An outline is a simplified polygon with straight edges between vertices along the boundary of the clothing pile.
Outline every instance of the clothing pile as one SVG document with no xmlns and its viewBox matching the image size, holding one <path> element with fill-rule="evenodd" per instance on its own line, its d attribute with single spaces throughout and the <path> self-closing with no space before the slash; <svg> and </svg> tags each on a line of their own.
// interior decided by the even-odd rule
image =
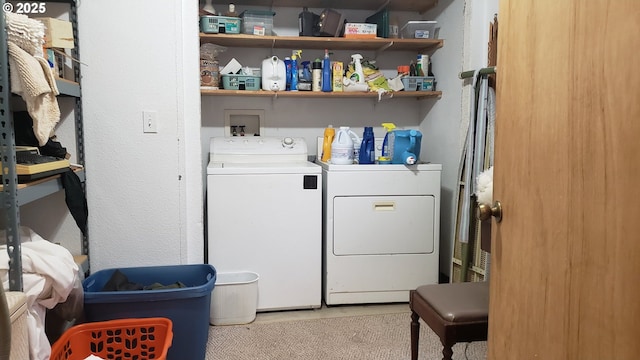
<svg viewBox="0 0 640 360">
<path fill-rule="evenodd" d="M 48 360 L 52 351 L 45 330 L 45 318 L 47 309 L 53 309 L 56 305 L 66 302 L 73 289 L 81 285 L 77 265 L 69 251 L 63 247 L 44 239 L 28 227 L 20 227 L 23 291 L 27 298 L 27 319 L 29 338 L 30 360 Z M 0 230 L 0 279 L 5 290 L 9 289 L 8 271 L 9 267 L 9 259 L 5 243 L 6 235 L 5 230 Z"/>
</svg>

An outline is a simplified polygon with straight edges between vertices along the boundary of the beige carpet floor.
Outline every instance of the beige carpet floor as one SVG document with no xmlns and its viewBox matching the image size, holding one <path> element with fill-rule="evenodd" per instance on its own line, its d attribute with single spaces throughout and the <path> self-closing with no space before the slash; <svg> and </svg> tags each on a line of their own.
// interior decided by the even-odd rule
<svg viewBox="0 0 640 360">
<path fill-rule="evenodd" d="M 245 325 L 210 326 L 206 360 L 310 360 L 314 359 L 333 360 L 349 359 L 354 360 L 410 360 L 410 313 L 402 313 L 355 316 L 308 320 L 287 321 L 267 323 L 253 323 Z M 431 359 L 436 360 L 442 359 L 442 347 L 437 336 L 423 323 L 421 322 L 419 360 Z M 454 360 L 486 360 L 486 342 L 475 342 L 468 344 L 457 344 L 454 348 Z"/>
</svg>

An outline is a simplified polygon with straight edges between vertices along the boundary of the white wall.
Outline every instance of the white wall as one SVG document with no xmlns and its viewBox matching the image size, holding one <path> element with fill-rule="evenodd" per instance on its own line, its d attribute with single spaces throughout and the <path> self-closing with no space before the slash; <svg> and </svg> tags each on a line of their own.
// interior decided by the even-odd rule
<svg viewBox="0 0 640 360">
<path fill-rule="evenodd" d="M 199 130 L 199 84 L 193 80 L 198 78 L 198 54 L 197 1 L 161 2 L 148 0 L 135 2 L 117 0 L 108 2 L 80 1 L 78 14 L 81 58 L 88 65 L 82 68 L 82 84 L 84 116 L 91 267 L 93 272 L 102 268 L 203 262 L 203 243 L 200 163 Z M 142 114 L 144 110 L 157 112 L 157 134 L 143 133 Z"/>
<path fill-rule="evenodd" d="M 436 20 L 441 27 L 440 32 L 440 38 L 444 39 L 444 46 L 433 54 L 433 70 L 438 82 L 438 90 L 444 91 L 442 97 L 434 104 L 421 123 L 421 128 L 424 134 L 430 141 L 426 142 L 425 152 L 429 161 L 443 164 L 441 198 L 440 259 L 440 272 L 450 276 L 450 270 L 452 255 L 453 233 L 457 209 L 455 205 L 457 193 L 458 175 L 461 152 L 458 140 L 461 117 L 461 82 L 458 78 L 459 72 L 463 70 L 462 61 L 464 14 L 465 0 L 441 0 L 434 9 L 425 14 L 425 19 Z"/>
<path fill-rule="evenodd" d="M 442 180 L 441 207 L 440 272 L 450 277 L 451 264 L 456 227 L 460 164 L 466 131 L 469 119 L 469 86 L 457 76 L 462 71 L 484 67 L 487 63 L 487 49 L 489 25 L 498 9 L 498 0 L 440 0 L 437 6 L 423 16 L 425 20 L 437 20 L 441 27 L 439 37 L 445 40 L 444 46 L 433 54 L 433 71 L 438 81 L 438 90 L 444 91 L 441 99 L 434 103 L 424 102 L 422 108 L 426 115 L 419 126 L 428 141 L 423 143 L 426 160 L 443 164 Z"/>
</svg>

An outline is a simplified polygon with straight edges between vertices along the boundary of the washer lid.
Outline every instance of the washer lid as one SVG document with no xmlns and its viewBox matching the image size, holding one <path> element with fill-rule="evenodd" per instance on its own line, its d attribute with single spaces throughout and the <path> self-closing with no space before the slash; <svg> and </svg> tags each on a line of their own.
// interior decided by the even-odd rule
<svg viewBox="0 0 640 360">
<path fill-rule="evenodd" d="M 298 163 L 307 161 L 307 146 L 306 141 L 302 138 L 286 137 L 282 138 L 272 137 L 213 137 L 210 142 L 210 161 L 222 163 L 286 163 L 291 162 Z"/>
</svg>

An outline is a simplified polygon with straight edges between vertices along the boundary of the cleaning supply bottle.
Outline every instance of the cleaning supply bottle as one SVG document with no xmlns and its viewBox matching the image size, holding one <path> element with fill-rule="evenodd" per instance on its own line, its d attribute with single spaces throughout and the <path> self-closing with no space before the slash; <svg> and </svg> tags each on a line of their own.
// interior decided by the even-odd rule
<svg viewBox="0 0 640 360">
<path fill-rule="evenodd" d="M 291 88 L 292 70 L 292 62 L 290 57 L 285 57 L 284 62 L 286 70 L 286 89 L 288 92 Z"/>
<path fill-rule="evenodd" d="M 350 128 L 345 126 L 341 126 L 337 132 L 332 143 L 331 150 L 331 164 L 348 165 L 353 164 L 354 160 L 354 142 L 352 136 L 353 135 L 357 136 Z"/>
<path fill-rule="evenodd" d="M 365 127 L 364 130 L 362 141 L 359 152 L 359 164 L 375 164 L 375 139 L 373 131 L 373 127 Z"/>
<path fill-rule="evenodd" d="M 239 17 L 239 15 L 235 10 L 235 5 L 232 3 L 231 2 L 228 6 L 228 10 L 224 15 L 224 16 L 231 17 Z"/>
<path fill-rule="evenodd" d="M 332 143 L 334 139 L 335 135 L 335 130 L 332 125 L 329 125 L 324 131 L 324 135 L 322 152 L 321 161 L 324 162 L 329 162 L 329 161 L 331 157 L 331 151 Z"/>
<path fill-rule="evenodd" d="M 302 64 L 302 76 L 300 80 L 310 83 L 312 82 L 312 76 L 310 66 L 311 61 L 303 61 Z"/>
<path fill-rule="evenodd" d="M 359 163 L 359 159 L 360 149 L 362 141 L 362 139 L 360 139 L 356 133 L 350 130 L 349 133 L 351 135 L 353 144 L 353 155 L 354 163 L 357 164 Z"/>
<path fill-rule="evenodd" d="M 330 61 L 328 49 L 325 49 L 325 53 L 322 65 L 322 92 L 332 92 L 332 81 L 331 76 L 332 72 L 331 61 Z"/>
<path fill-rule="evenodd" d="M 389 144 L 390 133 L 396 128 L 395 124 L 391 123 L 382 123 L 381 125 L 385 128 L 386 132 L 383 142 L 382 151 L 381 155 L 377 161 L 381 164 L 391 164 L 392 155 L 390 149 L 392 149 L 393 144 Z"/>
<path fill-rule="evenodd" d="M 300 57 L 302 50 L 295 50 L 292 52 L 291 61 L 291 83 L 290 90 L 293 91 L 298 91 L 298 82 L 299 78 L 298 67 L 298 58 Z"/>
<path fill-rule="evenodd" d="M 354 82 L 358 84 L 362 84 L 365 82 L 364 77 L 364 73 L 362 67 L 361 61 L 363 58 L 361 54 L 353 54 L 352 56 L 351 54 L 352 62 L 354 65 L 354 72 L 351 74 L 350 79 L 354 81 Z"/>
<path fill-rule="evenodd" d="M 316 92 L 320 92 L 322 88 L 322 62 L 321 60 L 317 58 L 312 64 L 312 91 Z"/>
</svg>

